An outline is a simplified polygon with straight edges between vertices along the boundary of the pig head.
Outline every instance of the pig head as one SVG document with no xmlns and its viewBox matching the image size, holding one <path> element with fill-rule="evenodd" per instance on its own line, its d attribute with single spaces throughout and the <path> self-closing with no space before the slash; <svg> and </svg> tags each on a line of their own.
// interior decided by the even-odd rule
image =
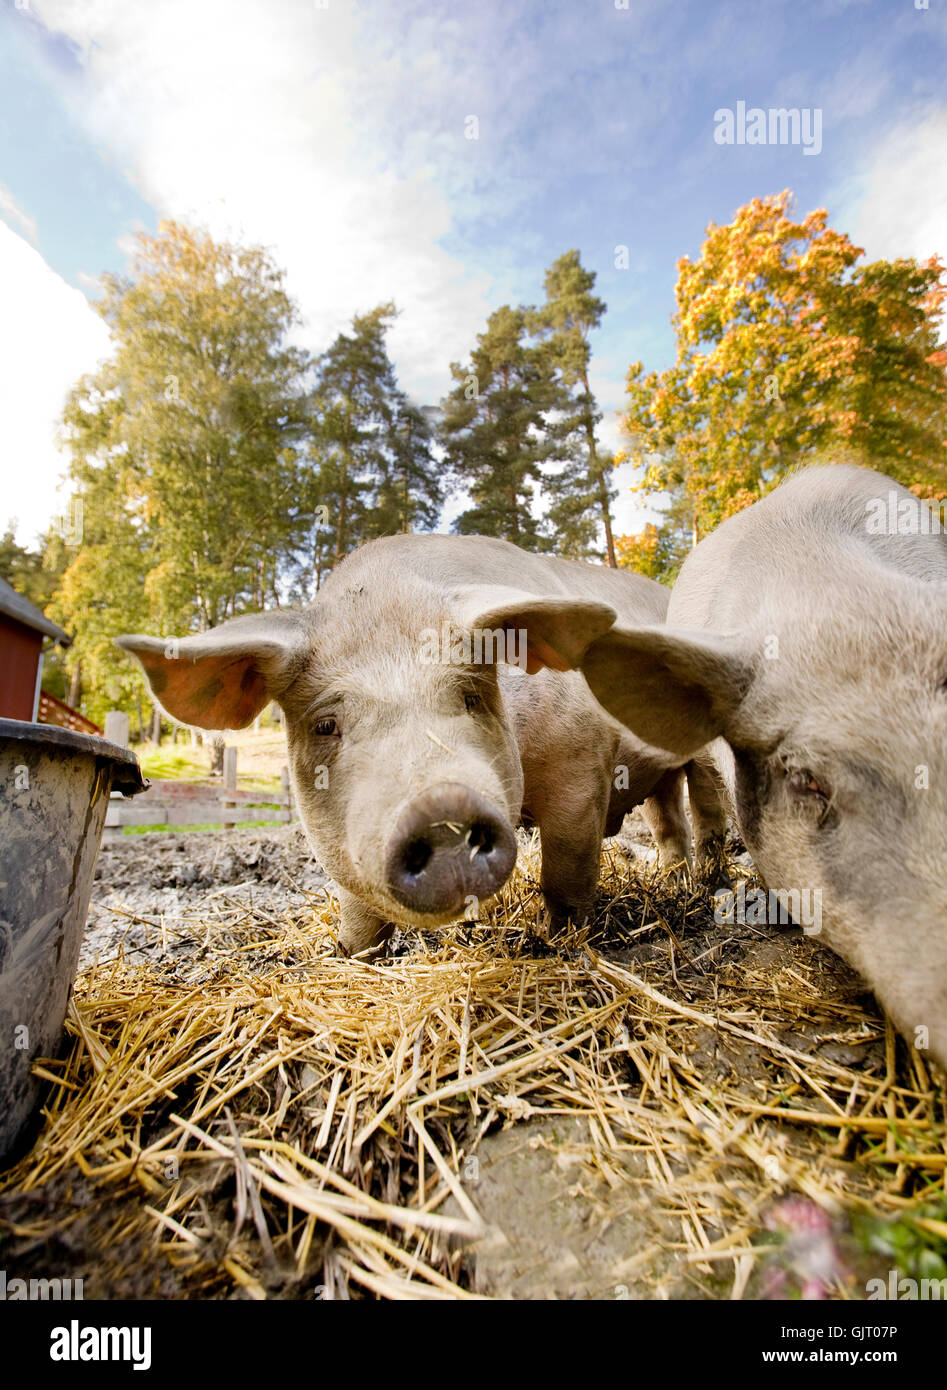
<svg viewBox="0 0 947 1390">
<path fill-rule="evenodd" d="M 495 657 L 498 645 L 529 672 L 575 668 L 589 642 L 609 628 L 616 614 L 607 604 L 558 596 L 544 597 L 491 583 L 456 586 L 448 597 L 437 585 L 390 562 L 391 543 L 376 542 L 344 561 L 310 608 L 235 619 L 206 633 L 174 640 L 129 635 L 118 642 L 141 661 L 154 695 L 169 714 L 183 723 L 209 728 L 243 728 L 273 699 L 284 710 L 291 774 L 301 818 L 315 853 L 340 887 L 344 946 L 357 952 L 377 943 L 383 922 L 431 926 L 458 919 L 472 901 L 479 904 L 500 890 L 517 859 L 514 830 L 523 802 L 523 775 L 517 743 L 501 697 Z M 494 645 L 480 662 L 463 659 L 463 634 L 494 634 Z"/>
<path fill-rule="evenodd" d="M 590 646 L 582 669 L 602 706 L 641 737 L 684 760 L 712 740 L 724 739 L 738 827 L 768 889 L 819 894 L 822 938 L 862 974 L 909 1041 L 947 1067 L 947 537 L 941 534 L 882 533 L 870 526 L 877 502 L 893 491 L 906 508 L 919 503 L 890 479 L 866 469 L 836 466 L 802 471 L 763 500 L 719 526 L 688 558 L 671 599 L 667 627 L 613 628 Z"/>
</svg>

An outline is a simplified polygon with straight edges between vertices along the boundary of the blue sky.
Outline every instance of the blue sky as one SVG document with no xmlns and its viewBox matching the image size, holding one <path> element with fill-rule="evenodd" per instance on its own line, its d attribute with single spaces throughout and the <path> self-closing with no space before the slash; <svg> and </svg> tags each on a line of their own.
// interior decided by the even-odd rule
<svg viewBox="0 0 947 1390">
<path fill-rule="evenodd" d="M 725 221 L 751 197 L 793 188 L 800 212 L 819 205 L 872 256 L 947 254 L 947 0 L 675 0 L 555 0 L 418 3 L 381 0 L 44 0 L 0 0 L 0 436 L 5 485 L 0 521 L 18 515 L 21 541 L 30 539 L 52 512 L 63 461 L 54 448 L 55 419 L 68 385 L 108 350 L 104 328 L 89 306 L 100 272 L 124 270 L 130 234 L 169 215 L 270 246 L 305 317 L 301 341 L 319 351 L 355 313 L 393 296 L 402 312 L 390 342 L 403 385 L 423 404 L 437 400 L 448 386 L 448 363 L 467 355 L 493 307 L 541 298 L 543 270 L 563 249 L 578 247 L 609 310 L 593 342 L 593 379 L 604 410 L 602 441 L 616 447 L 624 375 L 631 360 L 659 368 L 673 359 L 672 314 L 676 258 L 697 253 L 708 221 Z M 714 141 L 715 111 L 740 103 L 822 111 L 821 151 L 808 156 L 800 145 L 719 145 Z M 623 489 L 618 529 L 636 529 L 644 518 Z M 616 268 L 616 247 L 628 247 L 628 269 Z"/>
</svg>

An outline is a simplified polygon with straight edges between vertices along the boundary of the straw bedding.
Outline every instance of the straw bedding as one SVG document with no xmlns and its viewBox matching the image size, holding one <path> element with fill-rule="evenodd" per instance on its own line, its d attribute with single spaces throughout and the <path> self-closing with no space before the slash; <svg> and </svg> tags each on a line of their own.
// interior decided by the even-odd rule
<svg viewBox="0 0 947 1390">
<path fill-rule="evenodd" d="M 944 1241 L 945 1099 L 939 1079 L 891 1030 L 852 974 L 816 941 L 791 930 L 715 924 L 711 899 L 607 846 L 595 922 L 549 941 L 542 928 L 537 845 L 532 839 L 488 921 L 396 938 L 392 957 L 373 963 L 338 956 L 336 904 L 325 891 L 307 893 L 302 909 L 269 908 L 265 896 L 217 890 L 177 917 L 126 909 L 128 927 L 147 937 L 151 954 L 130 961 L 119 946 L 83 969 L 70 1007 L 68 1053 L 42 1065 L 52 1084 L 45 1126 L 34 1149 L 0 1179 L 0 1261 L 8 1271 L 83 1276 L 86 1296 L 304 1298 L 639 1297 L 864 1296 L 865 1259 L 851 1234 L 863 1217 L 908 1219 L 935 1244 Z M 552 1167 L 534 1181 L 508 1157 L 511 1138 L 521 1156 L 552 1155 Z M 571 1245 L 564 1264 L 523 1250 L 528 1239 Z M 516 1170 L 516 1201 L 524 1232 L 517 1234 L 502 1182 Z"/>
</svg>

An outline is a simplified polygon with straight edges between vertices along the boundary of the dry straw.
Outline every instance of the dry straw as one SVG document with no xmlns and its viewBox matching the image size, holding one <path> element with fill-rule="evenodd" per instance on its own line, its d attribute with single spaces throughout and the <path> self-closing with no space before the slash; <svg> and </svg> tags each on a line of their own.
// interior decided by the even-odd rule
<svg viewBox="0 0 947 1390">
<path fill-rule="evenodd" d="M 272 916 L 240 894 L 209 894 L 201 919 L 153 920 L 154 956 L 145 964 L 102 960 L 80 977 L 70 1013 L 71 1049 L 64 1061 L 43 1066 L 53 1085 L 45 1128 L 32 1152 L 0 1179 L 0 1224 L 15 1250 L 34 1250 L 54 1235 L 80 1249 L 89 1295 L 470 1298 L 469 1243 L 483 1232 L 475 1185 L 464 1182 L 465 1165 L 489 1131 L 538 1116 L 583 1117 L 589 1133 L 584 1162 L 616 1188 L 628 1182 L 626 1156 L 644 1158 L 645 1190 L 676 1233 L 670 1241 L 698 1277 L 711 1273 L 739 1298 L 760 1250 L 761 1215 L 778 1194 L 799 1193 L 833 1216 L 863 1207 L 890 1214 L 943 1198 L 945 1160 L 944 1098 L 920 1057 L 903 1046 L 875 1013 L 825 998 L 814 975 L 796 962 L 768 969 L 727 968 L 728 941 L 713 926 L 709 899 L 605 850 L 600 906 L 593 926 L 549 942 L 542 934 L 535 842 L 486 925 L 463 924 L 428 938 L 408 937 L 394 958 L 371 964 L 337 955 L 335 903 L 314 900 L 308 913 Z M 830 1060 L 832 1050 L 804 1043 L 809 1034 L 844 1046 L 882 1035 L 884 1064 L 871 1070 Z M 752 1060 L 753 1066 L 708 1067 L 715 1055 Z M 654 1250 L 629 1251 L 629 1266 L 646 1270 Z"/>
</svg>

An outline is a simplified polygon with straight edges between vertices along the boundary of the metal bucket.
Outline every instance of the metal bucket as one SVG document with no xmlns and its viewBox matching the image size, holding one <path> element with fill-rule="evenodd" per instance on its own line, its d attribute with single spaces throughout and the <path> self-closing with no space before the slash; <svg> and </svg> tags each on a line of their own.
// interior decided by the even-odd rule
<svg viewBox="0 0 947 1390">
<path fill-rule="evenodd" d="M 45 1084 L 31 1073 L 36 1058 L 57 1056 L 76 970 L 101 835 L 112 788 L 132 796 L 146 788 L 136 758 L 130 751 L 104 739 L 56 727 L 0 718 L 0 1163 L 9 1162 L 28 1146 Z"/>
</svg>

